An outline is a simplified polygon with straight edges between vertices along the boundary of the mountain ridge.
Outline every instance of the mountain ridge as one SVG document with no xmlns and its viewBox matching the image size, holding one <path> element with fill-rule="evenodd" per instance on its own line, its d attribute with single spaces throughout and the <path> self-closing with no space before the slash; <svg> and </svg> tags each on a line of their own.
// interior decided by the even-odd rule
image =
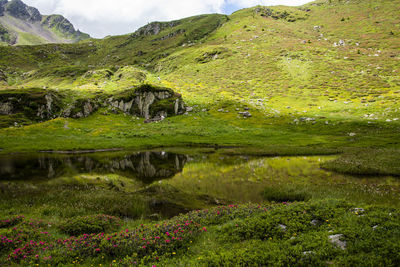
<svg viewBox="0 0 400 267">
<path fill-rule="evenodd" d="M 9 1 L 5 0 L 0 0 L 0 43 L 11 45 L 33 45 L 49 43 L 73 43 L 90 38 L 90 36 L 75 29 L 71 22 L 61 15 L 42 15 L 38 9 L 29 6 L 20 0 L 13 0 Z"/>
</svg>

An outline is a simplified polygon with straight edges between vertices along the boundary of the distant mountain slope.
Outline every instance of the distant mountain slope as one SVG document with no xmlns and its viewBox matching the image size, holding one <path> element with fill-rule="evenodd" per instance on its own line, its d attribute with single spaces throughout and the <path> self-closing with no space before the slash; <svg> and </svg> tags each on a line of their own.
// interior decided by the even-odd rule
<svg viewBox="0 0 400 267">
<path fill-rule="evenodd" d="M 190 95 L 223 96 L 227 98 L 246 98 L 257 99 L 278 97 L 287 100 L 285 112 L 292 112 L 295 99 L 302 97 L 302 101 L 295 102 L 301 107 L 305 102 L 308 110 L 316 106 L 319 100 L 321 104 L 334 105 L 341 99 L 347 103 L 357 101 L 370 106 L 391 97 L 397 96 L 400 91 L 400 27 L 400 0 L 350 0 L 346 1 L 332 0 L 321 0 L 299 7 L 256 7 L 240 10 L 229 16 L 215 14 L 197 16 L 170 22 L 153 22 L 128 35 L 116 36 L 73 44 L 31 46 L 27 47 L 0 47 L 0 68 L 5 74 L 9 85 L 38 86 L 74 88 L 84 86 L 93 88 L 106 87 L 121 88 L 119 77 L 113 82 L 110 77 L 99 83 L 84 75 L 89 71 L 106 69 L 116 73 L 118 69 L 132 65 L 149 71 L 162 80 Z"/>
<path fill-rule="evenodd" d="M 43 16 L 36 8 L 27 6 L 20 0 L 13 0 L 8 2 L 7 0 L 0 0 L 0 40 L 3 44 L 18 45 L 32 45 L 50 43 L 71 43 L 90 38 L 90 36 L 74 29 L 74 27 L 67 19 L 60 15 Z"/>
</svg>

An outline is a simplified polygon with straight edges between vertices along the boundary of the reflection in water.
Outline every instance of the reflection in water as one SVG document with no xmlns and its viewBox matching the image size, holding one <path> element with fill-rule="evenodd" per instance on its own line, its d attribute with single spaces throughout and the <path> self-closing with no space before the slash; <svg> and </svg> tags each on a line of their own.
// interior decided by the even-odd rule
<svg viewBox="0 0 400 267">
<path fill-rule="evenodd" d="M 163 152 L 145 151 L 147 152 L 127 153 L 104 153 L 73 155 L 57 155 L 51 154 L 29 155 L 17 155 L 4 157 L 0 157 L 0 181 L 27 180 L 52 178 L 56 178 L 65 175 L 70 175 L 83 173 L 102 174 L 106 174 L 113 173 L 140 180 L 145 183 L 152 183 L 153 181 L 170 178 L 181 171 L 189 158 L 185 155 Z"/>
</svg>

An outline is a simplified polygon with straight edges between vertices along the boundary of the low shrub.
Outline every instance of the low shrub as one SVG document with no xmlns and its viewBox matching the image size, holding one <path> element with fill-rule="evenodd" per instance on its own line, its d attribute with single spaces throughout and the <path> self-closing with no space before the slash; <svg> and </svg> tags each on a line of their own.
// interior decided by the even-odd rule
<svg viewBox="0 0 400 267">
<path fill-rule="evenodd" d="M 83 234 L 104 233 L 116 231 L 120 228 L 121 224 L 121 220 L 117 217 L 105 215 L 96 215 L 92 216 L 81 216 L 69 219 L 59 225 L 59 229 L 63 232 L 71 236 L 78 236 Z"/>
<path fill-rule="evenodd" d="M 0 228 L 8 228 L 18 224 L 24 220 L 24 216 L 16 216 L 9 219 L 6 219 L 0 220 Z"/>
<path fill-rule="evenodd" d="M 309 194 L 307 192 L 301 191 L 295 189 L 273 188 L 269 187 L 264 189 L 263 193 L 263 197 L 265 200 L 279 202 L 285 202 L 304 201 L 308 200 L 311 198 Z"/>
</svg>

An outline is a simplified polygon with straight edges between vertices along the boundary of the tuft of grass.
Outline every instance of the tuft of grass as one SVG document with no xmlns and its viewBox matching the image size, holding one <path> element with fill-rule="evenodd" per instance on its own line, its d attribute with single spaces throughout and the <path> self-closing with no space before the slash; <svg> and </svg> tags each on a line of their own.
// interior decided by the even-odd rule
<svg viewBox="0 0 400 267">
<path fill-rule="evenodd" d="M 342 154 L 341 156 L 331 161 L 326 162 L 321 165 L 322 168 L 340 173 L 355 175 L 361 175 L 400 176 L 400 151 L 396 149 L 374 149 L 370 148 L 368 149 L 360 149 Z"/>
</svg>

